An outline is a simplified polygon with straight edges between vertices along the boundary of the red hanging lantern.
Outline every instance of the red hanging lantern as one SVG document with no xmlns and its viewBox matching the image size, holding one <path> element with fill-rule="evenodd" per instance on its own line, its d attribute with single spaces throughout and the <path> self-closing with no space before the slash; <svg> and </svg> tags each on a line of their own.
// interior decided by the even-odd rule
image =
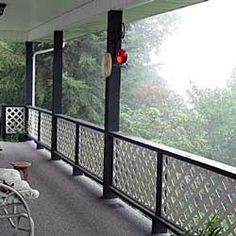
<svg viewBox="0 0 236 236">
<path fill-rule="evenodd" d="M 128 58 L 128 52 L 126 50 L 122 49 L 121 49 L 117 52 L 116 59 L 118 64 L 122 65 L 122 64 L 126 63 L 126 62 Z"/>
</svg>

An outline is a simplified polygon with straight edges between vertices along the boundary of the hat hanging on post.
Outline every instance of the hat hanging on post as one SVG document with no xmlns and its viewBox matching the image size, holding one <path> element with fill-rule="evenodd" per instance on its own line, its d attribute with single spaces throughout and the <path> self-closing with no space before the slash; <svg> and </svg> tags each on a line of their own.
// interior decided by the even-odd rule
<svg viewBox="0 0 236 236">
<path fill-rule="evenodd" d="M 105 78 L 110 76 L 112 71 L 112 58 L 111 53 L 104 53 L 103 57 L 102 58 L 102 67 L 101 65 L 102 72 L 102 76 Z"/>
</svg>

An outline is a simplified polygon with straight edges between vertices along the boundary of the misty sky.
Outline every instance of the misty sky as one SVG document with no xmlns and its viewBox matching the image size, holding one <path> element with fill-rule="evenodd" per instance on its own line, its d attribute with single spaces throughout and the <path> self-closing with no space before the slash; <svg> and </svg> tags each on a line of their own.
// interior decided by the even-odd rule
<svg viewBox="0 0 236 236">
<path fill-rule="evenodd" d="M 234 67 L 236 67 L 236 27 L 235 29 L 236 16 L 235 12 L 236 8 L 236 0 L 211 0 L 211 1 L 189 7 L 174 12 L 181 16 L 182 22 L 176 31 L 166 39 L 158 55 L 153 56 L 153 62 L 163 63 L 162 69 L 158 71 L 168 82 L 172 89 L 174 89 L 182 94 L 189 86 L 189 81 L 193 81 L 202 88 L 208 87 L 213 88 L 217 87 L 221 88 L 225 86 L 227 80 L 230 76 Z"/>
</svg>

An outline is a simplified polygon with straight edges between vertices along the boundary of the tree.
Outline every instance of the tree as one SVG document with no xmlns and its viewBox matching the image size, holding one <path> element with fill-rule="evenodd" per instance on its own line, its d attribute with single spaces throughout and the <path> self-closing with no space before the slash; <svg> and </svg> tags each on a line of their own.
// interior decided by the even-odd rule
<svg viewBox="0 0 236 236">
<path fill-rule="evenodd" d="M 71 77 L 71 80 L 66 79 L 67 86 L 63 88 L 63 102 L 64 112 L 69 115 L 68 110 L 74 109 L 73 116 L 77 117 L 96 123 L 103 124 L 104 116 L 105 83 L 104 77 L 102 79 L 100 66 L 101 62 L 101 58 L 106 49 L 106 32 L 99 32 L 66 42 L 66 47 L 64 51 L 64 72 L 65 78 Z M 77 90 L 77 94 L 70 91 L 75 88 L 75 80 L 77 84 L 82 90 Z M 77 108 L 69 108 L 75 106 L 76 104 Z M 72 99 L 75 103 L 70 103 Z"/>
<path fill-rule="evenodd" d="M 224 89 L 200 89 L 193 85 L 192 89 L 189 91 L 190 101 L 192 105 L 194 110 L 198 112 L 202 118 L 201 129 L 205 131 L 204 139 L 207 140 L 207 144 L 200 151 L 201 154 L 211 158 L 231 164 L 236 165 L 236 159 L 235 155 L 236 149 L 235 145 L 236 141 L 236 123 L 235 119 L 236 113 L 236 91 L 230 86 Z"/>
<path fill-rule="evenodd" d="M 52 79 L 53 73 L 52 75 L 53 58 L 53 54 L 54 53 L 50 52 L 49 53 L 38 55 L 36 58 L 36 77 L 35 75 L 36 81 L 36 106 L 51 110 L 52 108 Z M 47 43 L 39 43 L 35 45 L 34 50 L 37 51 L 45 49 L 48 49 L 53 47 L 51 44 Z"/>
<path fill-rule="evenodd" d="M 156 90 L 160 86 L 160 90 L 168 90 L 166 82 L 160 76 L 157 72 L 157 67 L 160 65 L 155 65 L 151 63 L 151 53 L 157 53 L 163 42 L 168 36 L 176 30 L 181 19 L 177 14 L 169 14 L 171 15 L 157 16 L 152 17 L 139 21 L 130 23 L 126 25 L 126 33 L 122 43 L 124 48 L 128 50 L 129 54 L 128 67 L 122 70 L 121 104 L 128 105 L 136 109 L 143 105 L 147 102 L 142 99 L 140 100 L 140 96 L 139 90 L 143 91 L 142 86 L 151 88 L 154 84 Z M 146 100 L 152 98 L 146 94 Z M 156 106 L 153 103 L 152 106 Z"/>
<path fill-rule="evenodd" d="M 0 94 L 0 98 L 1 104 L 22 104 L 24 97 L 24 73 L 25 69 L 24 65 L 25 61 L 24 50 L 24 45 L 22 44 L 7 43 L 3 41 L 0 41 Z"/>
</svg>

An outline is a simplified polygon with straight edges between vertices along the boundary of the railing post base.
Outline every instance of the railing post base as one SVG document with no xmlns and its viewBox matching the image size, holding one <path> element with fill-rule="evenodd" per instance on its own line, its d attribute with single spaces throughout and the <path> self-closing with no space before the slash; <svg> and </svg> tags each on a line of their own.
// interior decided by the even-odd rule
<svg viewBox="0 0 236 236">
<path fill-rule="evenodd" d="M 153 219 L 152 222 L 152 234 L 154 234 L 160 236 L 168 236 L 169 234 L 167 232 L 167 227 L 162 223 L 156 219 Z"/>
<path fill-rule="evenodd" d="M 78 167 L 73 166 L 73 171 L 72 175 L 75 176 L 82 176 L 83 174 L 84 173 L 77 168 Z"/>
<path fill-rule="evenodd" d="M 37 143 L 36 144 L 36 149 L 39 150 L 43 149 L 45 148 L 41 145 Z"/>
<path fill-rule="evenodd" d="M 57 143 L 57 119 L 55 115 L 56 114 L 52 114 L 52 135 L 51 139 L 52 137 L 51 142 L 51 160 L 60 160 L 60 158 L 55 152 L 57 148 L 56 149 Z"/>
<path fill-rule="evenodd" d="M 112 191 L 110 188 L 104 188 L 103 186 L 103 194 L 102 198 L 105 199 L 112 199 L 117 198 L 117 195 L 113 192 Z"/>
<path fill-rule="evenodd" d="M 51 153 L 51 160 L 54 161 L 61 160 L 61 159 L 56 153 L 52 152 Z"/>
<path fill-rule="evenodd" d="M 26 134 L 24 134 L 22 138 L 22 141 L 31 141 L 32 139 Z"/>
</svg>

